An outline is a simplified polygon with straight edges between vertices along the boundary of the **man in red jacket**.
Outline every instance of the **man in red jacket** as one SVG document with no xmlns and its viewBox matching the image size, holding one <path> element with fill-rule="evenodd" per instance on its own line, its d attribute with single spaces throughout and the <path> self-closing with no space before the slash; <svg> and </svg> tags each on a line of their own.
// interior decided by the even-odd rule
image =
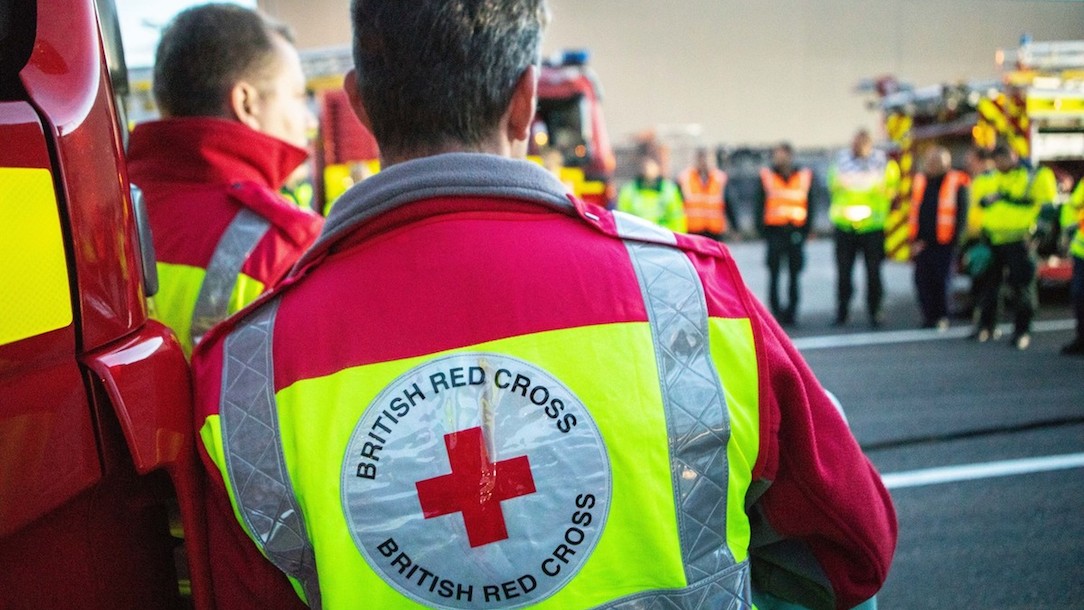
<svg viewBox="0 0 1084 610">
<path fill-rule="evenodd" d="M 164 120 L 141 124 L 131 133 L 127 166 L 131 181 L 143 190 L 153 234 L 160 288 L 151 305 L 151 314 L 171 327 L 188 351 L 208 329 L 278 283 L 319 233 L 323 219 L 288 203 L 276 193 L 291 172 L 307 159 L 307 132 L 314 122 L 306 104 L 304 75 L 287 30 L 250 9 L 213 3 L 183 11 L 168 26 L 158 47 L 154 72 L 154 93 Z M 275 573 L 236 574 L 231 563 L 216 556 L 212 564 L 214 594 L 220 608 L 241 608 L 257 589 L 266 598 L 263 608 L 300 607 L 286 579 Z M 213 548 L 238 548 L 245 536 L 237 525 L 221 520 L 208 523 Z"/>
<path fill-rule="evenodd" d="M 746 288 L 727 249 L 715 241 L 680 234 L 576 200 L 547 171 L 524 160 L 535 104 L 541 36 L 547 17 L 544 0 L 501 2 L 486 0 L 354 0 L 355 68 L 345 80 L 355 111 L 380 142 L 385 171 L 350 190 L 336 206 L 321 237 L 282 285 L 210 334 L 194 356 L 203 459 L 256 547 L 289 577 L 310 606 L 323 608 L 518 607 L 547 601 L 552 607 L 749 608 L 753 588 L 813 608 L 850 608 L 875 595 L 887 575 L 896 540 L 896 520 L 889 496 L 831 401 L 784 333 Z M 228 509 L 210 519 L 234 519 Z M 312 320 L 313 307 L 329 314 Z"/>
<path fill-rule="evenodd" d="M 276 193 L 290 174 L 307 158 L 307 133 L 314 120 L 306 104 L 305 83 L 297 53 L 290 42 L 289 31 L 250 9 L 213 3 L 183 11 L 168 26 L 158 47 L 154 72 L 154 93 L 164 120 L 140 124 L 131 135 L 128 163 L 130 179 L 143 191 L 153 234 L 160 290 L 152 305 L 152 314 L 172 328 L 188 350 L 211 327 L 277 283 L 320 232 L 321 218 L 289 204 Z"/>
</svg>

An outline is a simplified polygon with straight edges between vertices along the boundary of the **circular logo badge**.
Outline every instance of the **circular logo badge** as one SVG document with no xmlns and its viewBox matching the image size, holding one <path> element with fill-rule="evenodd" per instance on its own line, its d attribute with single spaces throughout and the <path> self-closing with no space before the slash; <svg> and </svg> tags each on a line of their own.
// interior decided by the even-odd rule
<svg viewBox="0 0 1084 610">
<path fill-rule="evenodd" d="M 434 359 L 407 372 L 386 387 L 364 412 L 350 440 L 342 468 L 342 501 L 354 542 L 372 569 L 395 589 L 422 604 L 444 608 L 513 608 L 539 602 L 561 590 L 587 561 L 603 530 L 611 499 L 611 473 L 606 450 L 595 423 L 581 401 L 557 379 L 539 367 L 511 357 L 486 353 L 466 353 Z"/>
</svg>

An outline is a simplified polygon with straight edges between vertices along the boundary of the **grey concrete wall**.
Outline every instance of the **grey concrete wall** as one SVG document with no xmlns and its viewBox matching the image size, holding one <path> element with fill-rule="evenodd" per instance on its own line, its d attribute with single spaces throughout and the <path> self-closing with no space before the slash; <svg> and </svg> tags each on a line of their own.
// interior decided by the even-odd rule
<svg viewBox="0 0 1084 610">
<path fill-rule="evenodd" d="M 878 128 L 878 115 L 866 109 L 863 97 L 852 92 L 859 79 L 890 73 L 916 84 L 997 77 L 994 55 L 997 48 L 1016 48 L 1021 33 L 1029 32 L 1035 40 L 1084 39 L 1084 2 L 1041 0 L 678 0 L 667 2 L 644 0 L 550 0 L 554 18 L 545 43 L 548 52 L 569 47 L 588 47 L 606 92 L 605 109 L 610 130 L 618 146 L 635 133 L 659 126 L 664 133 L 685 133 L 682 126 L 700 126 L 695 139 L 704 144 L 760 144 L 788 138 L 800 146 L 834 146 L 844 143 L 858 126 Z M 350 42 L 346 0 L 260 0 L 261 7 L 295 27 L 302 47 L 338 46 Z"/>
</svg>

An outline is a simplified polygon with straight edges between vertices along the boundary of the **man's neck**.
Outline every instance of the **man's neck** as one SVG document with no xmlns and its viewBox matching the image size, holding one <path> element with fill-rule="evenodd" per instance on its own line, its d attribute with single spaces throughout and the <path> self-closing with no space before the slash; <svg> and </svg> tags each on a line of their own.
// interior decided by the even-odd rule
<svg viewBox="0 0 1084 610">
<path fill-rule="evenodd" d="M 493 137 L 475 145 L 458 142 L 449 142 L 426 146 L 413 147 L 409 150 L 395 151 L 381 151 L 381 165 L 385 168 L 411 160 L 451 153 L 474 153 L 489 154 L 506 158 L 522 160 L 526 158 L 526 144 L 522 142 L 511 142 L 499 137 Z"/>
</svg>

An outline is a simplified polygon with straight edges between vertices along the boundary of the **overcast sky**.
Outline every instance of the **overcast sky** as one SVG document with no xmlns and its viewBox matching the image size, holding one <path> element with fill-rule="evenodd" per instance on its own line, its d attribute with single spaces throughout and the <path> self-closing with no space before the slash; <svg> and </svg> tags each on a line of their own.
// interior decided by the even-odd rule
<svg viewBox="0 0 1084 610">
<path fill-rule="evenodd" d="M 115 0 L 119 17 L 125 52 L 126 62 L 129 68 L 152 66 L 155 48 L 159 37 L 159 30 L 177 13 L 190 6 L 205 3 L 207 0 L 154 0 L 149 2 L 145 0 Z M 256 8 L 256 0 L 231 0 L 236 3 Z"/>
</svg>

